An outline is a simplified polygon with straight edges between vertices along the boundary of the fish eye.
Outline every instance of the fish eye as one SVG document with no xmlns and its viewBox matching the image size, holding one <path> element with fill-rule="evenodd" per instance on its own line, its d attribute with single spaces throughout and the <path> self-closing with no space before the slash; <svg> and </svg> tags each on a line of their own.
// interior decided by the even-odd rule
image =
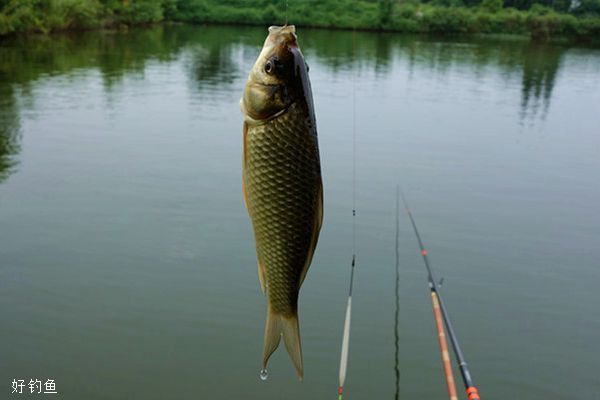
<svg viewBox="0 0 600 400">
<path fill-rule="evenodd" d="M 272 61 L 268 60 L 270 61 L 267 61 L 264 67 L 264 69 L 267 74 L 271 74 L 273 72 L 274 68 Z"/>
</svg>

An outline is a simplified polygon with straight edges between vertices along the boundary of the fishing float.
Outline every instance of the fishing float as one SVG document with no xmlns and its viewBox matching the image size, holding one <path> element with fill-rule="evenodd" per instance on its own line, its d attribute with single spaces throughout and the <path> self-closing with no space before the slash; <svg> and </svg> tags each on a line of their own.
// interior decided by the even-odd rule
<svg viewBox="0 0 600 400">
<path fill-rule="evenodd" d="M 347 302 L 344 326 L 342 341 L 342 347 L 340 360 L 339 377 L 338 400 L 342 400 L 344 387 L 346 376 L 348 360 L 350 327 L 351 319 L 352 293 L 352 285 L 354 273 L 355 257 L 353 254 L 351 265 L 351 275 L 349 293 Z"/>
<path fill-rule="evenodd" d="M 402 194 L 402 199 L 418 243 L 421 255 L 426 267 L 428 275 L 428 281 L 430 289 L 440 344 L 442 348 L 442 357 L 449 390 L 449 394 L 452 398 L 450 383 L 454 381 L 450 363 L 449 356 L 446 345 L 446 352 L 444 355 L 443 341 L 445 344 L 445 337 L 439 316 L 440 313 L 445 324 L 454 352 L 466 391 L 469 400 L 478 400 L 480 399 L 477 387 L 474 384 L 466 361 L 447 311 L 446 305 L 440 292 L 441 284 L 435 280 L 428 258 L 428 254 L 425 248 L 417 227 L 414 218 L 403 193 Z M 446 366 L 450 366 L 449 370 Z M 454 397 L 456 393 L 454 389 Z"/>
</svg>

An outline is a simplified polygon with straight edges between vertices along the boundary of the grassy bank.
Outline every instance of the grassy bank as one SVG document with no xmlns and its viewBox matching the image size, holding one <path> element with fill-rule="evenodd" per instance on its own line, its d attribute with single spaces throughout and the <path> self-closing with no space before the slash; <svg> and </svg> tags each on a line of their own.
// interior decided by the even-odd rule
<svg viewBox="0 0 600 400">
<path fill-rule="evenodd" d="M 416 33 L 454 34 L 459 33 L 505 33 L 530 35 L 535 38 L 567 37 L 579 40 L 600 39 L 600 0 L 555 0 L 550 2 L 525 0 L 438 0 L 423 2 L 416 0 L 399 1 L 389 0 L 327 0 L 323 1 L 303 0 L 289 0 L 288 22 L 301 26 L 382 30 Z M 48 32 L 60 30 L 123 26 L 164 21 L 176 21 L 200 23 L 268 24 L 282 24 L 286 19 L 285 0 L 272 1 L 264 0 L 20 0 L 0 0 L 0 35 L 23 32 Z"/>
</svg>

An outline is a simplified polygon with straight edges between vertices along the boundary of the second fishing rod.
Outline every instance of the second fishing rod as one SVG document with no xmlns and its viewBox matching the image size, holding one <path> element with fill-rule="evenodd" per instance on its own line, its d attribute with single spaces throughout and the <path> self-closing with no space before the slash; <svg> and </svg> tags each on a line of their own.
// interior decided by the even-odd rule
<svg viewBox="0 0 600 400">
<path fill-rule="evenodd" d="M 428 259 L 427 252 L 420 235 L 413 216 L 403 193 L 401 193 L 402 199 L 419 245 L 421 255 L 424 261 L 427 270 L 429 286 L 432 293 L 437 297 L 440 307 L 444 323 L 453 348 L 469 400 L 479 400 L 480 398 L 476 387 L 473 382 L 469 369 L 450 319 L 448 313 L 442 294 L 440 292 L 441 284 L 435 280 L 431 266 Z"/>
</svg>

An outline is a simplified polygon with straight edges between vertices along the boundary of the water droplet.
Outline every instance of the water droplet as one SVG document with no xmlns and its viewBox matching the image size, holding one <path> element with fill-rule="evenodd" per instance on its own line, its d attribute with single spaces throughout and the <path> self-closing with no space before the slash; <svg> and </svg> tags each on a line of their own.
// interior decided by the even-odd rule
<svg viewBox="0 0 600 400">
<path fill-rule="evenodd" d="M 262 381 L 266 381 L 268 377 L 268 371 L 266 369 L 262 369 L 260 372 L 260 378 Z"/>
</svg>

